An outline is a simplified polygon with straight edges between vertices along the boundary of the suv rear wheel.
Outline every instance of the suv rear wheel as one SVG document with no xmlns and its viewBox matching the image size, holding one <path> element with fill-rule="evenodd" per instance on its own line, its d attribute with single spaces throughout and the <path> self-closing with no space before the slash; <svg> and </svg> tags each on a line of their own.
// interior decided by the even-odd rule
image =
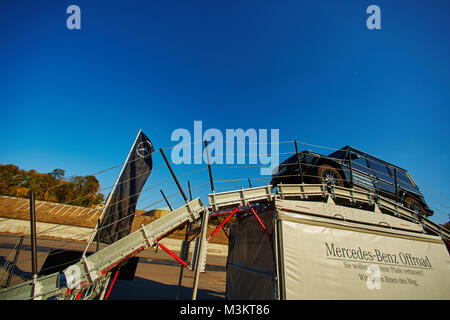
<svg viewBox="0 0 450 320">
<path fill-rule="evenodd" d="M 318 178 L 321 183 L 325 183 L 329 182 L 335 185 L 335 186 L 339 186 L 343 187 L 344 185 L 343 179 L 341 175 L 336 168 L 333 167 L 327 164 L 323 164 L 318 167 L 317 174 Z"/>
<path fill-rule="evenodd" d="M 410 209 L 417 212 L 418 214 L 419 212 L 423 215 L 425 215 L 425 211 L 422 204 L 417 200 L 413 198 L 410 196 L 405 196 L 405 198 L 403 200 L 405 206 Z"/>
</svg>

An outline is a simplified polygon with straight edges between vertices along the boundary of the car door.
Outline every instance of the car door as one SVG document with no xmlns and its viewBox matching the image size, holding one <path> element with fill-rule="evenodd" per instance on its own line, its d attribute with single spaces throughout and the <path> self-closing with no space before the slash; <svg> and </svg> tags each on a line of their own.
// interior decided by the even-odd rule
<svg viewBox="0 0 450 320">
<path fill-rule="evenodd" d="M 352 180 L 355 185 L 370 189 L 371 190 L 376 189 L 374 184 L 375 180 L 375 176 L 369 166 L 368 166 L 366 158 L 361 154 L 351 151 L 350 154 L 352 173 L 351 171 L 352 176 Z"/>
</svg>

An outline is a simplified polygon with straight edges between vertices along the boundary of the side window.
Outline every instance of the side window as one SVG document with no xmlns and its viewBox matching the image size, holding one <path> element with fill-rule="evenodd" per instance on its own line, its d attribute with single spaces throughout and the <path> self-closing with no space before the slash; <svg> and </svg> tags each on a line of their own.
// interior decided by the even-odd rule
<svg viewBox="0 0 450 320">
<path fill-rule="evenodd" d="M 391 182 L 393 182 L 393 177 L 391 176 L 385 163 L 376 160 L 370 159 L 368 159 L 368 162 L 369 166 L 373 171 L 377 178 L 385 180 Z"/>
<path fill-rule="evenodd" d="M 402 185 L 410 187 L 415 187 L 415 185 L 410 179 L 406 173 L 400 170 L 397 170 L 397 180 L 399 185 Z"/>
<path fill-rule="evenodd" d="M 352 174 L 353 182 L 357 184 L 361 184 L 367 187 L 372 188 L 374 187 L 373 183 L 372 174 L 372 170 L 367 166 L 367 162 L 364 156 L 353 152 L 351 153 L 352 165 Z"/>
<path fill-rule="evenodd" d="M 367 163 L 365 157 L 362 157 L 364 156 L 352 152 L 351 154 L 352 162 L 352 167 L 359 170 L 366 172 L 368 172 Z"/>
</svg>

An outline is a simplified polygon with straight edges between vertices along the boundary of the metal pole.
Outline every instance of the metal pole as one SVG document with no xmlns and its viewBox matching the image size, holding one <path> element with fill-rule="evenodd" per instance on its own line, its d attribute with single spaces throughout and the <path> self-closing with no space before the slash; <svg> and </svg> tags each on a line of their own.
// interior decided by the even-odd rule
<svg viewBox="0 0 450 320">
<path fill-rule="evenodd" d="M 354 186 L 353 177 L 352 162 L 352 158 L 351 156 L 352 154 L 350 149 L 348 153 L 349 162 L 350 176 L 351 185 L 352 189 Z"/>
<path fill-rule="evenodd" d="M 192 201 L 192 194 L 191 189 L 190 182 L 188 179 L 188 188 L 190 197 L 190 201 Z"/>
<path fill-rule="evenodd" d="M 162 148 L 160 148 L 160 151 L 163 157 L 165 162 L 169 169 L 172 175 L 172 176 L 176 183 L 178 188 L 184 199 L 187 204 L 188 200 L 173 170 L 172 169 L 170 164 Z M 183 268 L 181 265 L 180 269 L 179 282 L 178 281 L 177 294 L 176 298 L 178 301 L 179 297 L 180 291 L 183 273 Z M 185 246 L 183 247 L 187 247 L 187 243 L 186 245 L 188 234 L 188 224 L 186 227 L 185 240 L 184 239 Z M 164 249 L 163 245 L 160 247 Z M 180 253 L 184 254 L 184 251 Z"/>
<path fill-rule="evenodd" d="M 22 247 L 24 237 L 22 236 L 19 241 L 19 243 L 17 247 L 15 255 L 11 269 L 9 273 L 7 281 L 5 287 L 9 287 L 15 267 L 17 263 L 18 257 Z"/>
<path fill-rule="evenodd" d="M 186 225 L 185 232 L 185 236 L 184 240 L 182 244 L 182 249 L 180 255 L 182 260 L 187 260 L 188 258 L 189 250 L 189 246 L 188 237 L 190 229 L 191 224 L 189 223 L 187 224 Z M 178 283 L 176 296 L 176 300 L 179 300 L 180 295 L 184 269 L 182 264 L 180 267 L 179 279 Z M 189 179 L 188 181 L 188 186 L 190 198 L 191 202 L 192 200 L 192 196 L 190 184 Z"/>
<path fill-rule="evenodd" d="M 34 191 L 30 191 L 30 221 L 31 249 L 32 271 L 32 273 L 33 277 L 37 276 L 37 261 L 36 242 L 36 227 L 35 206 L 35 195 Z"/>
<path fill-rule="evenodd" d="M 185 233 L 185 238 L 182 244 L 182 246 L 180 254 L 182 260 L 187 260 L 189 250 L 188 235 L 191 223 L 187 223 L 189 224 L 186 224 Z M 181 265 L 180 268 L 179 279 L 178 283 L 176 296 L 176 300 L 179 300 L 184 270 L 183 265 Z"/>
<path fill-rule="evenodd" d="M 192 300 L 196 300 L 197 294 L 198 285 L 200 270 L 200 258 L 203 257 L 204 253 L 205 244 L 208 225 L 209 213 L 207 209 L 205 209 L 203 215 L 202 219 L 201 234 L 199 240 L 198 248 L 196 258 L 195 256 L 194 277 L 192 299 Z"/>
<path fill-rule="evenodd" d="M 166 156 L 162 148 L 160 148 L 160 151 L 165 161 L 165 162 L 169 169 L 172 175 L 172 176 L 176 183 L 178 188 L 186 203 L 188 202 L 188 200 L 184 192 L 179 183 L 177 178 L 170 165 L 169 161 L 168 161 Z"/>
<path fill-rule="evenodd" d="M 186 223 L 185 233 L 185 237 L 182 246 L 180 254 L 182 260 L 187 260 L 188 259 L 190 243 L 188 242 L 188 238 L 191 225 L 189 222 L 187 225 Z M 178 283 L 176 296 L 176 300 L 179 300 L 181 291 L 181 288 L 184 270 L 183 265 L 181 265 L 180 268 L 179 279 Z M 191 202 L 192 200 L 192 196 L 190 184 L 189 179 L 188 181 L 188 186 L 190 198 Z"/>
<path fill-rule="evenodd" d="M 397 170 L 398 169 L 394 168 L 394 177 L 395 187 L 396 203 L 398 203 L 398 192 L 397 177 Z"/>
<path fill-rule="evenodd" d="M 252 185 L 250 181 L 250 178 L 248 178 L 248 182 L 251 189 L 252 187 Z"/>
<path fill-rule="evenodd" d="M 170 210 L 171 211 L 173 211 L 173 209 L 167 199 L 163 191 L 161 189 L 160 191 L 164 199 Z"/>
<path fill-rule="evenodd" d="M 97 232 L 96 235 L 96 253 L 99 249 L 99 232 Z M 98 231 L 100 223 L 100 219 L 97 219 L 97 224 L 96 228 Z"/>
<path fill-rule="evenodd" d="M 304 183 L 302 167 L 301 166 L 300 157 L 298 151 L 297 141 L 295 140 L 294 142 L 297 159 L 297 162 L 299 167 L 300 179 L 301 184 L 303 184 Z"/>
<path fill-rule="evenodd" d="M 208 165 L 210 181 L 211 187 L 211 191 L 214 192 L 214 187 L 211 168 L 210 162 L 208 149 L 208 145 L 207 140 L 204 141 L 205 145 L 205 148 L 207 156 Z"/>
</svg>

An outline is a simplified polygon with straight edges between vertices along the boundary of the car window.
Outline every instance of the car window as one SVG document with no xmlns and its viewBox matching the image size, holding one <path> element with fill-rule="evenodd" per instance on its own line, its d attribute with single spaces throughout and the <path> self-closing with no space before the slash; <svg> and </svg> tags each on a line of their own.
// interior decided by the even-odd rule
<svg viewBox="0 0 450 320">
<path fill-rule="evenodd" d="M 385 163 L 372 159 L 367 159 L 370 167 L 373 171 L 377 178 L 389 181 L 393 180 L 392 179 L 392 177 L 389 172 Z"/>
<path fill-rule="evenodd" d="M 405 185 L 411 187 L 415 187 L 415 185 L 410 179 L 406 173 L 400 170 L 397 170 L 397 180 L 399 185 Z"/>
<path fill-rule="evenodd" d="M 367 165 L 366 160 L 362 155 L 358 155 L 358 157 L 352 159 L 352 166 L 357 169 L 362 170 L 366 172 L 367 170 Z M 354 155 L 356 155 L 355 153 Z"/>
<path fill-rule="evenodd" d="M 354 183 L 362 185 L 366 187 L 372 188 L 374 187 L 373 182 L 371 175 L 373 174 L 371 169 L 369 168 L 368 168 L 366 160 L 363 155 L 357 154 L 352 152 L 351 156 L 352 160 L 352 178 Z"/>
</svg>

